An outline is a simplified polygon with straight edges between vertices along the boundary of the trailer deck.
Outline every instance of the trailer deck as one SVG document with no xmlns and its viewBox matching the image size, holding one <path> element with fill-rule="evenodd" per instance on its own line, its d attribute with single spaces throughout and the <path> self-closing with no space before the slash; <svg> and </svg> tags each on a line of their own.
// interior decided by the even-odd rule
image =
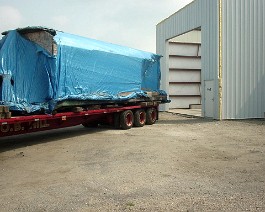
<svg viewBox="0 0 265 212">
<path fill-rule="evenodd" d="M 139 105 L 117 107 L 98 109 L 86 110 L 74 112 L 63 112 L 55 114 L 38 115 L 20 116 L 0 120 L 0 137 L 10 136 L 35 132 L 56 129 L 74 126 L 82 124 L 86 127 L 94 127 L 100 124 L 107 124 L 115 126 L 116 128 L 129 129 L 135 124 L 135 126 L 140 127 L 145 124 L 147 119 L 148 124 L 153 124 L 158 117 L 158 103 L 154 102 L 152 105 L 143 103 Z"/>
</svg>

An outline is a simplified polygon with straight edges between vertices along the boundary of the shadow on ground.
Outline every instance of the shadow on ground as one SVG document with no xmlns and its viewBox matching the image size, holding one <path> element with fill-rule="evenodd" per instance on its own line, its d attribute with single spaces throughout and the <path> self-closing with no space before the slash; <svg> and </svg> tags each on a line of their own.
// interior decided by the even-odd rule
<svg viewBox="0 0 265 212">
<path fill-rule="evenodd" d="M 163 120 L 159 120 L 158 123 L 161 124 L 192 124 L 211 123 L 220 123 L 227 122 L 231 123 L 232 122 L 237 123 L 241 123 L 249 125 L 265 125 L 265 119 L 261 118 L 253 119 L 247 119 L 221 120 L 221 121 L 209 118 L 199 117 L 194 116 L 190 115 L 182 114 L 171 113 L 173 118 L 175 115 L 176 119 Z"/>
<path fill-rule="evenodd" d="M 105 126 L 97 128 L 86 128 L 82 126 L 74 126 L 76 127 L 72 127 L 60 129 L 46 131 L 33 133 L 29 134 L 19 135 L 2 138 L 0 138 L 0 153 L 3 152 L 16 149 L 23 147 L 40 144 L 41 143 L 55 142 L 61 139 L 73 138 L 73 137 L 85 135 L 99 132 L 107 130 L 111 130 L 112 128 Z"/>
<path fill-rule="evenodd" d="M 176 117 L 176 119 L 166 119 L 168 120 L 163 119 L 159 119 L 157 123 L 160 124 L 178 124 L 196 124 L 207 123 L 211 123 L 218 122 L 217 120 L 205 118 L 199 117 L 190 116 L 179 114 L 172 114 L 172 117 Z"/>
</svg>

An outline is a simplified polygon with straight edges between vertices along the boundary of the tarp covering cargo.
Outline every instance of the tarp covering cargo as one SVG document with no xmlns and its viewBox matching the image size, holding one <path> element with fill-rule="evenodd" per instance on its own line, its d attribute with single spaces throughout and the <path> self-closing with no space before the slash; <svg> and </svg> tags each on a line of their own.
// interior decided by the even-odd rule
<svg viewBox="0 0 265 212">
<path fill-rule="evenodd" d="M 44 28 L 25 28 L 6 32 L 0 43 L 0 90 L 0 98 L 1 104 L 11 106 L 11 110 L 25 111 L 30 113 L 41 109 L 50 112 L 56 107 L 57 103 L 66 100 L 125 101 L 130 99 L 147 97 L 147 91 L 156 91 L 166 96 L 164 92 L 159 90 L 160 76 L 160 56 L 158 55 L 95 40 L 69 34 Z"/>
</svg>

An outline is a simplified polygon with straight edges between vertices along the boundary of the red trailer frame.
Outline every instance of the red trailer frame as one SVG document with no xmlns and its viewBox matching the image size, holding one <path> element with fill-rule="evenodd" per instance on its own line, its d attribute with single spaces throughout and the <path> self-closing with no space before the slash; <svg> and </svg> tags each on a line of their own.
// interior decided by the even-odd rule
<svg viewBox="0 0 265 212">
<path fill-rule="evenodd" d="M 82 124 L 86 127 L 93 127 L 99 124 L 109 124 L 113 125 L 117 128 L 126 129 L 130 129 L 133 125 L 137 127 L 141 127 L 145 124 L 153 124 L 158 118 L 158 103 L 154 102 L 153 101 L 152 105 L 145 104 L 131 106 L 117 107 L 105 108 L 103 109 L 89 110 L 77 112 L 68 112 L 58 113 L 54 115 L 50 114 L 42 115 L 38 115 L 22 116 L 14 117 L 7 119 L 0 119 L 0 137 L 10 136 L 35 132 L 56 129 L 74 126 Z"/>
</svg>

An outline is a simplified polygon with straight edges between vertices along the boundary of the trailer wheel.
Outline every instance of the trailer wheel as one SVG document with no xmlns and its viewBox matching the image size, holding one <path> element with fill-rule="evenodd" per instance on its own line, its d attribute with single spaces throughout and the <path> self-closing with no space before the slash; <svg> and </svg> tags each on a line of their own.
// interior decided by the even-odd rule
<svg viewBox="0 0 265 212">
<path fill-rule="evenodd" d="M 134 122 L 134 118 L 133 114 L 131 110 L 127 110 L 122 112 L 121 111 L 120 118 L 120 127 L 123 129 L 128 129 L 132 128 Z"/>
<path fill-rule="evenodd" d="M 140 109 L 138 110 L 136 110 L 134 114 L 134 126 L 137 127 L 143 127 L 145 125 L 146 121 L 146 112 L 144 110 Z"/>
<path fill-rule="evenodd" d="M 100 125 L 97 123 L 82 123 L 83 126 L 87 128 L 96 128 Z"/>
<path fill-rule="evenodd" d="M 146 112 L 146 124 L 148 125 L 152 125 L 156 122 L 157 118 L 157 110 L 154 108 L 148 108 Z"/>
</svg>

